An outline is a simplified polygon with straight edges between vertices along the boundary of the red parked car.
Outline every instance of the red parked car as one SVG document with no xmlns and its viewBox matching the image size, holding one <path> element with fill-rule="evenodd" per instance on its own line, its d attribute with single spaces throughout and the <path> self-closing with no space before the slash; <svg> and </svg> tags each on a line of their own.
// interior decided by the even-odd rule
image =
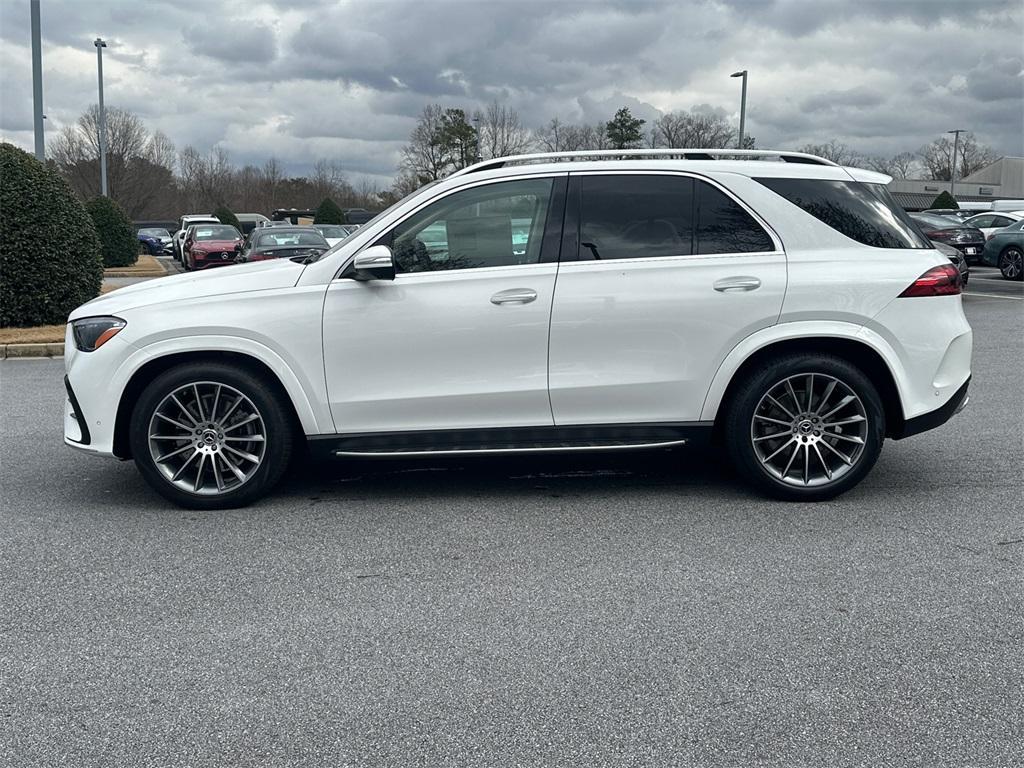
<svg viewBox="0 0 1024 768">
<path fill-rule="evenodd" d="M 183 243 L 183 263 L 186 270 L 196 270 L 212 267 L 235 264 L 236 246 L 242 242 L 242 235 L 234 226 L 219 224 L 197 224 L 189 227 Z"/>
</svg>

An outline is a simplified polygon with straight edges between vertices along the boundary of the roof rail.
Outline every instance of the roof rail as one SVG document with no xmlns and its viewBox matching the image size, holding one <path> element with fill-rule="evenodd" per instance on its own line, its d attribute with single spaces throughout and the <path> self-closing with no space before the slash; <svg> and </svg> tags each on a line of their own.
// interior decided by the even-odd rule
<svg viewBox="0 0 1024 768">
<path fill-rule="evenodd" d="M 508 165 L 571 160 L 608 160 L 642 158 L 687 159 L 692 160 L 739 159 L 772 159 L 786 162 L 838 166 L 834 162 L 814 155 L 795 151 L 776 150 L 701 148 L 665 148 L 659 149 L 599 150 L 565 151 L 516 155 L 486 160 L 454 172 L 451 177 L 482 171 L 499 169 Z"/>
</svg>

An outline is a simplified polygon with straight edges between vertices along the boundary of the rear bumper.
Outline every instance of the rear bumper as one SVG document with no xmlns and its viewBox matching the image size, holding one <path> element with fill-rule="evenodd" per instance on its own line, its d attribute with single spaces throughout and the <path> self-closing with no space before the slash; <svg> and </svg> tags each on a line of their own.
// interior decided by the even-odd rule
<svg viewBox="0 0 1024 768">
<path fill-rule="evenodd" d="M 895 439 L 903 439 L 941 426 L 966 407 L 969 401 L 968 391 L 971 380 L 969 376 L 966 382 L 941 406 L 937 409 L 907 420 L 899 431 L 891 435 Z"/>
</svg>

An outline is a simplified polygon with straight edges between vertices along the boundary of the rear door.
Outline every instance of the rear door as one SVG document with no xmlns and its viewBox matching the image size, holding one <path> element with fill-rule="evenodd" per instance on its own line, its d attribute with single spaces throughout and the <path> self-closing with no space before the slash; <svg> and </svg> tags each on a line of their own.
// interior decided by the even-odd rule
<svg viewBox="0 0 1024 768">
<path fill-rule="evenodd" d="M 712 181 L 677 173 L 575 173 L 570 179 L 565 230 L 551 322 L 549 387 L 555 425 L 698 421 L 713 375 L 729 350 L 744 337 L 777 321 L 786 289 L 786 260 L 779 240 L 744 205 Z"/>
</svg>

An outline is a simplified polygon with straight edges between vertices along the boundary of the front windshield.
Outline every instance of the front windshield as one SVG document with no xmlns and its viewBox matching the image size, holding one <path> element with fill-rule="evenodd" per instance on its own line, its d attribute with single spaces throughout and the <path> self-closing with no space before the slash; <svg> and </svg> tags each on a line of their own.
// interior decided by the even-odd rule
<svg viewBox="0 0 1024 768">
<path fill-rule="evenodd" d="M 271 231 L 260 235 L 256 247 L 265 248 L 274 248 L 279 247 L 284 248 L 301 246 L 326 248 L 328 244 L 321 234 L 315 231 L 281 231 L 275 232 Z"/>
<path fill-rule="evenodd" d="M 165 229 L 153 228 L 149 228 L 145 229 L 140 229 L 138 234 L 156 237 L 164 237 L 169 238 L 170 236 L 169 232 Z"/>
<path fill-rule="evenodd" d="M 197 226 L 194 235 L 194 239 L 198 241 L 211 240 L 231 240 L 238 239 L 240 236 L 238 232 L 234 227 L 222 225 L 220 226 Z"/>
<path fill-rule="evenodd" d="M 318 225 L 314 227 L 326 238 L 342 238 L 346 237 L 348 233 L 344 227 L 339 225 Z"/>
</svg>

